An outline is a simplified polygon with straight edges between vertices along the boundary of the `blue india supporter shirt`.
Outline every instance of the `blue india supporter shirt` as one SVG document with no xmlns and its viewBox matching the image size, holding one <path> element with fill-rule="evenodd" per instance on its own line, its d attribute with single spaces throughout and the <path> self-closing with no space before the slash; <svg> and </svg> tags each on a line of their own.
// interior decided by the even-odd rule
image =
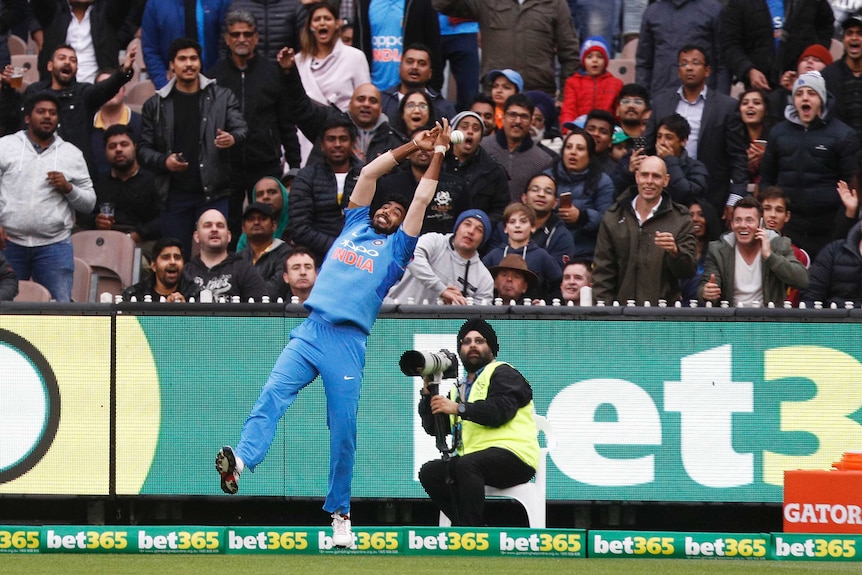
<svg viewBox="0 0 862 575">
<path fill-rule="evenodd" d="M 383 90 L 400 83 L 399 69 L 403 48 L 403 21 L 405 9 L 405 0 L 371 0 L 369 8 L 369 18 L 371 33 L 372 54 L 371 81 L 378 89 Z"/>
<path fill-rule="evenodd" d="M 310 297 L 305 303 L 306 308 L 331 324 L 353 323 L 369 335 L 384 298 L 390 289 L 402 276 L 407 265 L 412 258 L 418 237 L 408 236 L 400 226 L 395 233 L 388 235 L 377 233 L 372 226 L 368 206 L 346 209 L 346 221 L 342 231 L 327 254 L 319 273 Z"/>
</svg>

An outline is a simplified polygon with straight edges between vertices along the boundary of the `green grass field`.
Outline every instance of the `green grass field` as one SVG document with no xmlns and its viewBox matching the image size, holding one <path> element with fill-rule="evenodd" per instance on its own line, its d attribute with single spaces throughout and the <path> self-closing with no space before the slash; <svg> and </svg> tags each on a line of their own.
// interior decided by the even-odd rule
<svg viewBox="0 0 862 575">
<path fill-rule="evenodd" d="M 734 574 L 757 575 L 787 574 L 794 575 L 819 575 L 835 573 L 860 573 L 860 563 L 796 562 L 716 560 L 621 559 L 483 558 L 452 557 L 448 559 L 429 557 L 315 556 L 209 556 L 165 555 L 143 556 L 62 554 L 58 555 L 7 555 L 0 560 L 4 575 L 146 575 L 155 574 L 182 575 L 219 574 L 223 573 L 257 575 L 442 575 L 456 572 L 460 575 L 507 575 L 511 574 L 560 575 L 610 575 L 614 574 L 637 575 L 713 575 Z"/>
</svg>

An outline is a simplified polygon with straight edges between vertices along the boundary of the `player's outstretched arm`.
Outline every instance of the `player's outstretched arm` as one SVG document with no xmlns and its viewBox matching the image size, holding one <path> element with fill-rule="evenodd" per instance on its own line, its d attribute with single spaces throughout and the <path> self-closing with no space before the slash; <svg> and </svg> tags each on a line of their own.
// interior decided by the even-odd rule
<svg viewBox="0 0 862 575">
<path fill-rule="evenodd" d="M 411 141 L 404 144 L 399 147 L 382 154 L 363 167 L 350 198 L 348 207 L 352 208 L 370 205 L 375 193 L 377 180 L 390 171 L 402 161 L 418 149 L 432 150 L 440 128 L 439 124 L 433 128 L 417 134 Z"/>
<path fill-rule="evenodd" d="M 404 232 L 411 236 L 418 236 L 421 230 L 426 209 L 436 192 L 440 171 L 445 154 L 449 147 L 451 129 L 447 119 L 443 117 L 442 126 L 438 123 L 434 130 L 439 129 L 434 142 L 434 152 L 430 163 L 417 187 L 412 201 L 402 225 Z"/>
</svg>

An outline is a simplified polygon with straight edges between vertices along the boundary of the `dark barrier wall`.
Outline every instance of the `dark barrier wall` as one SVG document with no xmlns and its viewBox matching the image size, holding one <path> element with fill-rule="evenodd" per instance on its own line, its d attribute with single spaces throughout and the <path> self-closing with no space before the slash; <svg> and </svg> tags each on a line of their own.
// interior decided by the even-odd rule
<svg viewBox="0 0 862 575">
<path fill-rule="evenodd" d="M 438 456 L 432 439 L 422 431 L 415 411 L 421 382 L 401 375 L 397 362 L 403 350 L 456 350 L 455 335 L 466 313 L 484 313 L 499 332 L 501 359 L 513 363 L 533 384 L 536 410 L 548 416 L 556 431 L 558 446 L 550 456 L 547 498 L 553 500 L 781 502 L 784 469 L 827 469 L 847 450 L 862 449 L 862 332 L 852 310 L 720 310 L 600 308 L 582 314 L 570 309 L 490 308 L 445 309 L 416 307 L 407 314 L 387 314 L 379 319 L 370 337 L 359 419 L 359 441 L 353 493 L 358 498 L 425 498 L 415 473 L 424 461 Z M 300 308 L 269 306 L 141 306 L 77 308 L 57 305 L 46 308 L 1 307 L 0 312 L 0 495 L 217 495 L 220 491 L 212 460 L 219 445 L 236 443 L 245 418 L 291 330 L 302 320 Z M 265 463 L 242 477 L 242 494 L 317 498 L 326 492 L 328 441 L 322 385 L 317 380 L 305 389 L 282 423 Z M 79 473 L 68 461 L 86 458 L 86 473 Z"/>
</svg>

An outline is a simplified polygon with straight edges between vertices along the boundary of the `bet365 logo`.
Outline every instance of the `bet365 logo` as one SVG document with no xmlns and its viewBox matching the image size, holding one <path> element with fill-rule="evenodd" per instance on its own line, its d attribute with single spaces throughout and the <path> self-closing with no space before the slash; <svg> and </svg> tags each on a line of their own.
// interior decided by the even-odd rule
<svg viewBox="0 0 862 575">
<path fill-rule="evenodd" d="M 27 340 L 9 331 L 0 329 L 0 402 L 0 484 L 11 481 L 25 474 L 39 462 L 48 450 L 58 429 L 60 414 L 60 395 L 56 377 L 45 357 Z"/>
</svg>

